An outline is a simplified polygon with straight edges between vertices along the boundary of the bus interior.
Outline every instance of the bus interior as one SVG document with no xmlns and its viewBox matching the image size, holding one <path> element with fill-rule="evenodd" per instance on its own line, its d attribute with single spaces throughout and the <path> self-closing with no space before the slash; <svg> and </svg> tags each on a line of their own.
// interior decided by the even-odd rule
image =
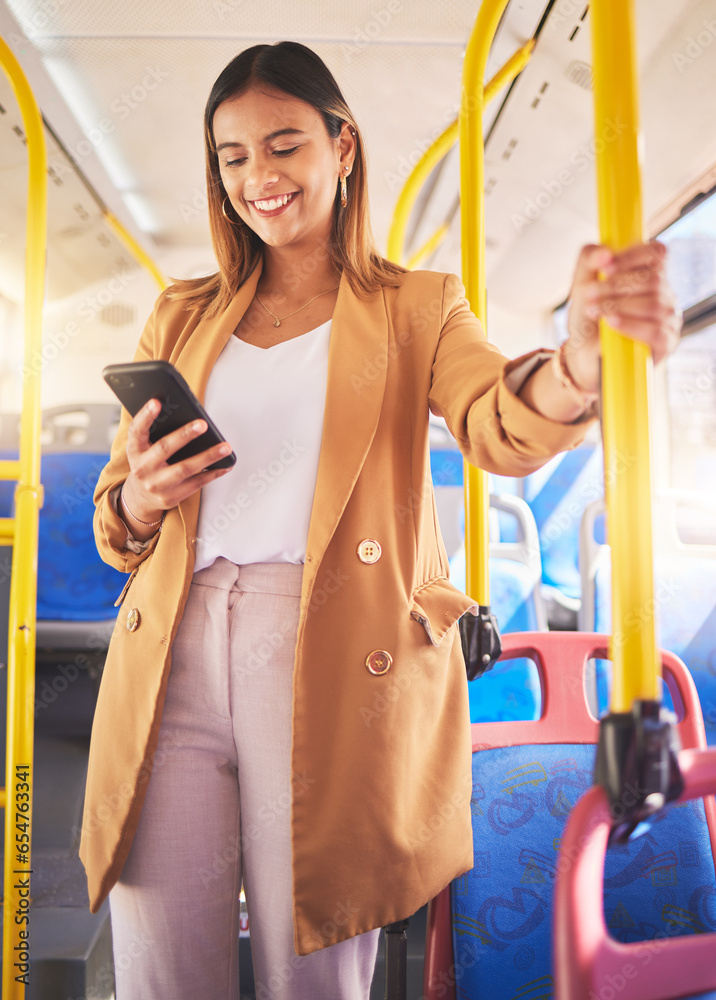
<svg viewBox="0 0 716 1000">
<path fill-rule="evenodd" d="M 94 0 L 0 0 L 0 35 L 22 68 L 42 115 L 47 153 L 47 265 L 41 345 L 27 364 L 23 334 L 28 148 L 24 120 L 7 75 L 0 76 L 0 461 L 17 459 L 24 386 L 40 378 L 43 503 L 39 523 L 34 721 L 34 789 L 32 836 L 32 974 L 24 996 L 37 1000 L 114 997 L 113 957 L 108 903 L 92 916 L 77 851 L 92 714 L 124 576 L 99 561 L 92 534 L 93 492 L 119 421 L 120 406 L 100 375 L 106 363 L 129 361 L 162 283 L 215 271 L 208 224 L 202 137 L 204 103 L 219 69 L 249 44 L 289 39 L 306 43 L 326 61 L 359 119 L 368 149 L 372 219 L 378 246 L 387 254 L 397 201 L 420 159 L 459 116 L 463 56 L 481 2 L 410 0 L 353 0 L 349 3 L 220 0 L 109 4 Z M 703 716 L 703 730 L 683 730 L 684 746 L 716 743 L 716 0 L 636 0 L 644 233 L 668 245 L 670 279 L 685 317 L 681 345 L 655 373 L 651 416 L 656 614 L 661 646 L 682 661 L 665 660 L 664 698 L 675 710 Z M 567 301 L 578 248 L 599 241 L 595 159 L 627 126 L 618 119 L 594 134 L 589 6 L 586 0 L 509 0 L 486 62 L 488 80 L 530 39 L 535 45 L 519 74 L 505 82 L 484 110 L 487 336 L 509 357 L 565 340 Z M 606 713 L 612 676 L 606 648 L 583 637 L 612 631 L 610 549 L 604 514 L 604 465 L 598 428 L 579 446 L 523 479 L 489 476 L 490 596 L 507 651 L 503 660 L 470 685 L 471 722 L 482 725 L 531 723 L 542 718 L 547 687 L 556 683 L 533 647 L 510 634 L 568 635 L 586 664 L 584 696 L 590 720 Z M 489 975 L 505 979 L 505 1000 L 554 997 L 552 980 L 531 973 L 535 944 L 487 946 L 473 926 L 454 924 L 455 956 L 469 972 L 426 984 L 426 908 L 408 927 L 407 997 L 499 997 Z M 460 149 L 455 141 L 429 172 L 406 222 L 400 261 L 410 267 L 461 274 Z M 669 925 L 693 934 L 716 930 L 716 881 L 691 882 L 691 858 L 709 847 L 702 831 L 678 834 L 680 847 L 653 839 L 649 857 L 674 857 L 645 868 Z M 455 585 L 466 591 L 464 461 L 443 420 L 431 416 L 431 465 L 438 515 Z M 546 779 L 567 769 L 551 792 L 561 822 L 589 785 L 589 763 L 571 751 L 539 765 Z M 606 923 L 621 942 L 657 934 L 632 916 L 639 903 L 605 896 Z M 546 845 L 512 861 L 524 869 L 523 890 L 537 900 L 558 827 Z M 6 537 L 0 548 L 0 636 L 6 648 L 12 544 Z M 248 915 L 243 911 L 239 946 L 242 1000 L 254 997 Z M 0 519 L 13 517 L 14 483 L 0 480 Z M 507 763 L 483 765 L 476 788 L 500 781 Z M 371 998 L 384 996 L 385 946 L 382 942 Z M 582 712 L 582 680 L 574 673 L 574 712 Z M 0 672 L 0 719 L 5 713 L 5 669 Z M 486 805 L 475 791 L 473 815 L 484 816 Z M 468 970 L 477 965 L 485 972 L 479 987 Z M 530 753 L 509 766 L 530 769 Z M 691 901 L 675 891 L 676 882 L 691 889 Z M 611 859 L 613 884 L 624 867 Z M 701 810 L 702 828 L 716 821 Z"/>
</svg>

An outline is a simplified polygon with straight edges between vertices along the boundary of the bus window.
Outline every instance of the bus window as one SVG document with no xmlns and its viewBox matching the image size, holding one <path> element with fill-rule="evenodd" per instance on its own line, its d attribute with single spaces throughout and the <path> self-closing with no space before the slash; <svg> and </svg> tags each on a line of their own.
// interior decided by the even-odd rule
<svg viewBox="0 0 716 1000">
<path fill-rule="evenodd" d="M 674 489 L 716 495 L 716 196 L 712 194 L 663 232 L 659 237 L 669 248 L 668 268 L 671 282 L 686 316 L 681 345 L 667 362 L 666 377 L 670 433 L 670 486 Z"/>
<path fill-rule="evenodd" d="M 662 232 L 658 239 L 669 247 L 668 263 L 669 279 L 676 294 L 681 308 L 685 311 L 716 293 L 716 197 L 712 194 Z"/>
<path fill-rule="evenodd" d="M 705 329 L 684 337 L 678 349 L 667 362 L 668 403 L 671 429 L 671 486 L 678 489 L 700 491 L 716 496 L 716 322 Z"/>
</svg>

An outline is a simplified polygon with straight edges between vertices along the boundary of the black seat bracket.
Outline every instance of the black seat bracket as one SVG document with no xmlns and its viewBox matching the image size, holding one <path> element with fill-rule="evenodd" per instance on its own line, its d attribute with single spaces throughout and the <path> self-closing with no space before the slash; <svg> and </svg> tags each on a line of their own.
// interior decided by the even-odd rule
<svg viewBox="0 0 716 1000">
<path fill-rule="evenodd" d="M 676 799 L 684 788 L 678 764 L 679 742 L 676 727 L 676 717 L 657 700 L 635 700 L 631 712 L 610 713 L 601 719 L 594 783 L 601 785 L 607 792 L 613 824 L 609 843 L 623 843 L 646 832 L 669 803 Z"/>
<path fill-rule="evenodd" d="M 477 616 L 468 611 L 458 621 L 468 681 L 478 678 L 493 667 L 501 655 L 502 649 L 501 639 L 495 615 L 491 613 L 490 606 L 479 605 Z"/>
</svg>

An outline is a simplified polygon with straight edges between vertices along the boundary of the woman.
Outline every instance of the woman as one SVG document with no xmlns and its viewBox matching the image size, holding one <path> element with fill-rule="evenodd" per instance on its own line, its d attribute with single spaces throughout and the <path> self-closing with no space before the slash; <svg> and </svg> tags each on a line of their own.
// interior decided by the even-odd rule
<svg viewBox="0 0 716 1000">
<path fill-rule="evenodd" d="M 679 324 L 664 274 L 664 247 L 641 245 L 616 256 L 603 247 L 585 247 L 577 263 L 568 343 L 556 356 L 541 351 L 509 363 L 483 336 L 455 275 L 406 271 L 377 255 L 369 229 L 364 150 L 357 125 L 327 67 L 302 44 L 252 46 L 226 67 L 210 93 L 205 119 L 209 213 L 220 272 L 211 278 L 180 283 L 161 295 L 139 343 L 136 359 L 167 358 L 184 374 L 238 455 L 233 471 L 204 471 L 229 449 L 222 444 L 182 463 L 166 464 L 173 452 L 205 429 L 200 421 L 150 444 L 148 433 L 159 404 L 150 401 L 130 423 L 126 414 L 96 492 L 96 534 L 102 558 L 130 575 L 106 663 L 93 731 L 81 849 L 94 911 L 110 894 L 118 1000 L 238 997 L 237 919 L 240 884 L 246 885 L 258 998 L 367 998 L 380 926 L 409 915 L 472 865 L 468 692 L 456 621 L 473 603 L 450 584 L 430 486 L 427 413 L 442 414 L 470 462 L 507 475 L 527 475 L 560 450 L 578 445 L 593 417 L 599 377 L 598 316 L 650 346 L 657 360 L 676 345 Z"/>
</svg>

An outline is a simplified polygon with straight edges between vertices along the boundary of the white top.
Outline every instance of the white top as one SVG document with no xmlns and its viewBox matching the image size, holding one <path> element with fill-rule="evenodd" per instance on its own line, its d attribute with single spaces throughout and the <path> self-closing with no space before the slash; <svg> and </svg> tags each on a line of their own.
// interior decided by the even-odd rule
<svg viewBox="0 0 716 1000">
<path fill-rule="evenodd" d="M 323 426 L 328 367 L 328 352 L 332 320 L 307 333 L 264 350 L 231 336 L 208 378 L 204 407 L 233 449 L 238 460 L 232 470 L 202 489 L 196 547 L 195 572 L 210 565 L 220 555 L 239 565 L 261 562 L 304 563 L 309 523 L 316 481 Z"/>
</svg>

